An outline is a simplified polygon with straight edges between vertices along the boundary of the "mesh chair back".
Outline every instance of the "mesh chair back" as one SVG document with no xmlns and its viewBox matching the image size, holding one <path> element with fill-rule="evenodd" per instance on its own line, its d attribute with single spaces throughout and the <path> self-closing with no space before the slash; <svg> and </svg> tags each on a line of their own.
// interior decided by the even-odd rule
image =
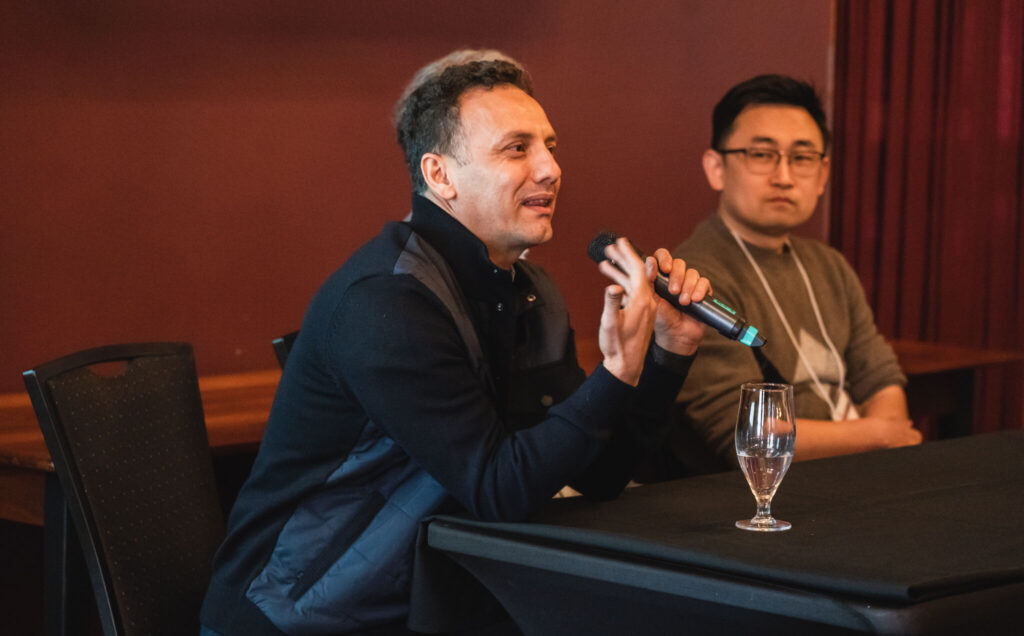
<svg viewBox="0 0 1024 636">
<path fill-rule="evenodd" d="M 217 494 L 191 345 L 157 343 L 103 347 L 74 354 L 25 372 L 24 377 L 76 529 L 82 543 L 105 634 L 148 635 L 198 633 L 199 609 L 208 582 L 212 557 L 224 533 L 224 521 Z M 123 366 L 114 376 L 94 372 L 93 364 L 121 361 Z"/>
<path fill-rule="evenodd" d="M 300 331 L 294 331 L 272 340 L 273 348 L 280 366 L 283 369 L 292 347 Z"/>
</svg>

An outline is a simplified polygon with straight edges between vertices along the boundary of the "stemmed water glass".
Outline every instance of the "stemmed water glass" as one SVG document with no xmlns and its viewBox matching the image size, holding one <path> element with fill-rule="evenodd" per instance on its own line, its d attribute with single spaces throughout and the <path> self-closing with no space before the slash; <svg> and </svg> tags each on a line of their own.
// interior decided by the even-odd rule
<svg viewBox="0 0 1024 636">
<path fill-rule="evenodd" d="M 735 434 L 735 445 L 738 461 L 757 502 L 757 513 L 752 519 L 736 521 L 736 526 L 742 529 L 754 531 L 779 531 L 791 529 L 790 523 L 772 518 L 770 509 L 771 501 L 793 458 L 796 434 L 793 404 L 793 389 L 791 385 L 763 383 L 746 383 L 741 386 L 741 395 Z"/>
</svg>

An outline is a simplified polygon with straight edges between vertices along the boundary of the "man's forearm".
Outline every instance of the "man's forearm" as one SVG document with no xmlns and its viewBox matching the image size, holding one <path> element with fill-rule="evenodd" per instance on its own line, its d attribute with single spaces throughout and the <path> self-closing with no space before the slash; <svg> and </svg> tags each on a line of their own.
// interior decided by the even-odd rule
<svg viewBox="0 0 1024 636">
<path fill-rule="evenodd" d="M 903 388 L 898 385 L 890 385 L 878 391 L 860 406 L 859 411 L 863 417 L 879 417 L 905 419 L 909 418 L 906 395 Z"/>
<path fill-rule="evenodd" d="M 797 435 L 794 459 L 798 461 L 865 451 L 875 448 L 858 425 L 858 420 L 833 421 L 829 420 L 815 420 L 796 418 Z"/>
<path fill-rule="evenodd" d="M 899 385 L 890 385 L 877 392 L 859 407 L 861 419 L 838 421 L 797 419 L 797 442 L 794 460 L 803 460 L 919 443 L 921 435 L 912 428 L 908 415 L 905 393 Z"/>
</svg>

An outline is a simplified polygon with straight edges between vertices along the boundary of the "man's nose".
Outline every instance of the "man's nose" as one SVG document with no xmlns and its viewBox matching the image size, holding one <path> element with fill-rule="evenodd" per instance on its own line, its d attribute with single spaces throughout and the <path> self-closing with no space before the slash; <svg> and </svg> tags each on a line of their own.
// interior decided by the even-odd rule
<svg viewBox="0 0 1024 636">
<path fill-rule="evenodd" d="M 772 175 L 772 180 L 773 184 L 783 186 L 791 186 L 793 182 L 789 159 L 786 155 L 780 155 Z"/>
<path fill-rule="evenodd" d="M 553 183 L 559 181 L 561 174 L 561 170 L 551 151 L 546 148 L 540 151 L 536 155 L 533 169 L 535 182 L 544 183 Z"/>
</svg>

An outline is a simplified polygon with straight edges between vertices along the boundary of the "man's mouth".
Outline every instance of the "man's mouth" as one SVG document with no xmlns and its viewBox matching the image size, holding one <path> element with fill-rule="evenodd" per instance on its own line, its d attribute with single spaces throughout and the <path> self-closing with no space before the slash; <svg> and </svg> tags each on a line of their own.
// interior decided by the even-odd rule
<svg viewBox="0 0 1024 636">
<path fill-rule="evenodd" d="M 553 194 L 545 194 L 543 195 L 538 195 L 529 197 L 523 200 L 522 204 L 527 207 L 542 208 L 549 208 L 553 205 L 555 198 Z"/>
</svg>

